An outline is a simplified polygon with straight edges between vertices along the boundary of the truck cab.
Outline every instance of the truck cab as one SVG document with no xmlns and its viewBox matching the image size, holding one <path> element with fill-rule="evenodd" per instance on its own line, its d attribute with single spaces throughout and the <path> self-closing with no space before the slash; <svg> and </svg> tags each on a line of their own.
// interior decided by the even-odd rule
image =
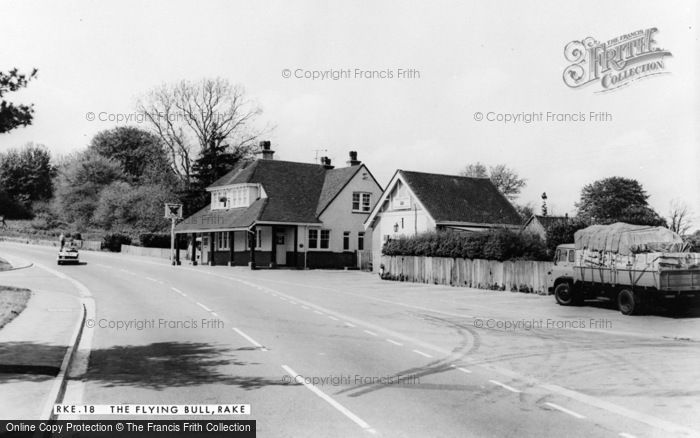
<svg viewBox="0 0 700 438">
<path fill-rule="evenodd" d="M 555 287 L 560 283 L 568 281 L 573 283 L 574 275 L 575 249 L 575 244 L 562 244 L 557 246 L 553 262 L 555 264 L 548 273 L 548 290 L 550 294 L 554 292 Z"/>
</svg>

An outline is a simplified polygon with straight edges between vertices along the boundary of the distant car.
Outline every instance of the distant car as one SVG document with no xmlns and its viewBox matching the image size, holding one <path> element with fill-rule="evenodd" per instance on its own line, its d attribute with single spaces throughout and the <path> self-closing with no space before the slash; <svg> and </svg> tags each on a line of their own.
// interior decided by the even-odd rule
<svg viewBox="0 0 700 438">
<path fill-rule="evenodd" d="M 79 264 L 79 253 L 77 249 L 73 248 L 65 248 L 58 253 L 57 262 L 58 265 L 69 264 Z"/>
</svg>

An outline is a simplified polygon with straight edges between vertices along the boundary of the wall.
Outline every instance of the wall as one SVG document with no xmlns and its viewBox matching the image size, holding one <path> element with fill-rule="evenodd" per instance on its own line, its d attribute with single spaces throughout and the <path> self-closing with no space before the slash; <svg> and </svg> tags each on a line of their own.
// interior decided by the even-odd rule
<svg viewBox="0 0 700 438">
<path fill-rule="evenodd" d="M 510 262 L 502 262 L 487 260 L 477 260 L 428 257 L 396 256 L 382 256 L 381 261 L 385 269 L 385 275 L 390 279 L 394 280 L 478 288 L 485 289 L 516 290 L 544 294 L 548 294 L 548 273 L 552 268 L 553 262 L 518 261 Z"/>
<path fill-rule="evenodd" d="M 121 244 L 121 253 L 124 254 L 138 256 L 145 256 L 162 258 L 166 259 L 170 259 L 170 249 L 158 248 L 151 248 L 135 246 Z M 184 261 L 185 254 L 185 250 L 181 248 L 180 253 L 181 261 Z"/>
<path fill-rule="evenodd" d="M 341 191 L 321 215 L 320 220 L 324 223 L 323 228 L 331 230 L 330 243 L 330 248 L 315 251 L 320 252 L 331 252 L 338 253 L 343 252 L 343 232 L 350 231 L 350 244 L 349 251 L 357 251 L 358 232 L 364 232 L 364 222 L 368 217 L 370 213 L 352 213 L 352 192 L 366 192 L 371 193 L 371 209 L 376 203 L 383 192 L 364 165 L 360 165 L 361 167 L 355 175 Z M 365 249 L 370 249 L 371 240 L 366 234 L 365 241 Z M 307 247 L 308 243 L 307 234 L 300 235 L 300 239 Z M 313 249 L 309 251 L 309 261 L 311 256 Z"/>
</svg>

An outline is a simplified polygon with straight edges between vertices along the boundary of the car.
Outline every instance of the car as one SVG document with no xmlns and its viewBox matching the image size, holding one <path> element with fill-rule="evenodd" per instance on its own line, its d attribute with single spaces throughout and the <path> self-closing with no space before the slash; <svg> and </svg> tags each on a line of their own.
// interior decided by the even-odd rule
<svg viewBox="0 0 700 438">
<path fill-rule="evenodd" d="M 59 251 L 57 259 L 57 265 L 70 264 L 79 264 L 79 253 L 77 249 L 71 247 L 69 248 L 65 248 Z"/>
</svg>

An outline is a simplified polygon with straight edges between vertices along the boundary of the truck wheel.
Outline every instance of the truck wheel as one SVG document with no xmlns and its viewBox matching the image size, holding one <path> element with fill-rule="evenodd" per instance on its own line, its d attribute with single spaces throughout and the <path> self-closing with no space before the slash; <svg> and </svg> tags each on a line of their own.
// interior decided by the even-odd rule
<svg viewBox="0 0 700 438">
<path fill-rule="evenodd" d="M 574 294 L 572 286 L 568 282 L 564 282 L 557 285 L 554 292 L 556 301 L 560 305 L 567 306 L 577 304 L 577 300 Z"/>
<path fill-rule="evenodd" d="M 618 307 L 621 313 L 625 315 L 632 315 L 636 313 L 640 310 L 640 304 L 637 296 L 629 289 L 622 289 L 618 294 L 617 299 L 618 303 Z"/>
</svg>

